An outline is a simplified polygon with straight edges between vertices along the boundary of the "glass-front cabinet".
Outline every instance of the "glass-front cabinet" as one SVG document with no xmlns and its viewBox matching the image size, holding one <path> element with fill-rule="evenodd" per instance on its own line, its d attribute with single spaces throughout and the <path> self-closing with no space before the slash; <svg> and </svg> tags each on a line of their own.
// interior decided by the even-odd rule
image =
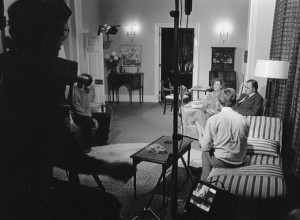
<svg viewBox="0 0 300 220">
<path fill-rule="evenodd" d="M 211 70 L 234 70 L 234 63 L 235 47 L 212 47 L 212 66 Z"/>
<path fill-rule="evenodd" d="M 224 82 L 226 88 L 230 87 L 236 89 L 236 72 L 234 71 L 235 51 L 236 47 L 212 47 L 212 49 L 211 72 L 210 70 L 209 75 L 210 84 L 212 87 L 212 83 L 215 78 L 221 78 Z"/>
</svg>

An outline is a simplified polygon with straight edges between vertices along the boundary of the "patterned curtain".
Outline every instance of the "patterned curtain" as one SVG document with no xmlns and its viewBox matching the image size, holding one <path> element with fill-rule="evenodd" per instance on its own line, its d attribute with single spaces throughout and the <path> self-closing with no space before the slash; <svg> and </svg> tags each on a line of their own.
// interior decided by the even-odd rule
<svg viewBox="0 0 300 220">
<path fill-rule="evenodd" d="M 276 4 L 273 27 L 272 39 L 271 44 L 270 59 L 289 61 L 290 63 L 288 79 L 284 80 L 268 79 L 267 88 L 267 98 L 269 101 L 269 108 L 267 114 L 270 116 L 282 118 L 284 126 L 283 133 L 283 163 L 287 174 L 294 176 L 300 179 L 300 73 L 300 53 L 299 49 L 300 37 L 300 0 L 277 0 Z"/>
</svg>

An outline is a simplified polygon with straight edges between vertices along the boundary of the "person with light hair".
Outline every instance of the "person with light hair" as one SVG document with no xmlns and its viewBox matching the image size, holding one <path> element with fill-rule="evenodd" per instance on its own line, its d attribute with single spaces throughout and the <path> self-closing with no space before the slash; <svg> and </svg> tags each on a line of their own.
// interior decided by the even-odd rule
<svg viewBox="0 0 300 220">
<path fill-rule="evenodd" d="M 231 88 L 228 88 L 221 91 L 217 96 L 221 106 L 221 112 L 210 117 L 207 122 L 205 127 L 204 134 L 200 143 L 200 145 L 202 152 L 202 170 L 201 179 L 205 181 L 208 177 L 210 172 L 213 167 L 218 167 L 230 168 L 242 166 L 244 162 L 246 154 L 249 125 L 245 117 L 241 115 L 232 109 L 236 102 L 236 95 L 235 90 Z"/>
</svg>

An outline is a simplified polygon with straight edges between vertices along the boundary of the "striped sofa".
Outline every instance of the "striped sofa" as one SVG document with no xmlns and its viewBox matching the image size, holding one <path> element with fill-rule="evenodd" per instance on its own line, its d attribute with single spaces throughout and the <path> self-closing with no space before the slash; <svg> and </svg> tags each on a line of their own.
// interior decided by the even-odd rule
<svg viewBox="0 0 300 220">
<path fill-rule="evenodd" d="M 280 211 L 283 206 L 286 193 L 286 187 L 282 167 L 282 162 L 280 153 L 282 146 L 282 123 L 281 119 L 277 118 L 261 116 L 247 116 L 250 126 L 247 153 L 247 160 L 245 166 L 238 168 L 233 168 L 229 169 L 225 168 L 214 168 L 211 172 L 208 178 L 208 182 L 222 182 L 229 191 L 238 195 L 240 201 L 238 204 L 237 215 L 237 219 L 249 219 L 253 220 L 260 219 L 280 219 Z"/>
</svg>

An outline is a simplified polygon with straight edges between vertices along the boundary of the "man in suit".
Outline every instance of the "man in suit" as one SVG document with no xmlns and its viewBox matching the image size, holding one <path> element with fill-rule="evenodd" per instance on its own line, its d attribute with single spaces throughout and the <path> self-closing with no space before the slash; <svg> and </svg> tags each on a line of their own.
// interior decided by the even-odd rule
<svg viewBox="0 0 300 220">
<path fill-rule="evenodd" d="M 263 114 L 263 99 L 261 95 L 257 92 L 258 86 L 258 85 L 257 81 L 253 79 L 249 79 L 244 85 L 245 91 L 239 98 L 237 101 L 236 105 L 234 108 L 237 112 L 245 116 L 259 116 Z"/>
</svg>

